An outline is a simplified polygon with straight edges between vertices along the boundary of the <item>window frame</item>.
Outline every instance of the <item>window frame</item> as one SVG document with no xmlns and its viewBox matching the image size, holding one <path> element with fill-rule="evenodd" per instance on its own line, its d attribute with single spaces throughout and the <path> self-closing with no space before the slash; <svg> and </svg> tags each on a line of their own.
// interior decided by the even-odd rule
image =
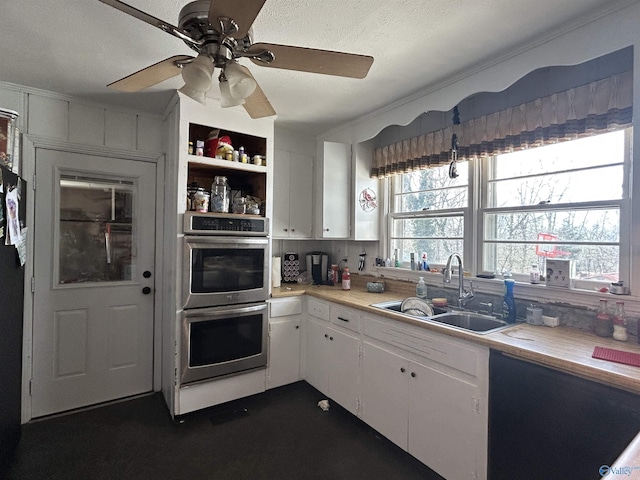
<svg viewBox="0 0 640 480">
<path fill-rule="evenodd" d="M 624 129 L 624 157 L 622 163 L 623 174 L 622 199 L 615 200 L 510 207 L 485 207 L 489 190 L 489 169 L 495 158 L 469 161 L 468 203 L 466 208 L 461 208 L 419 212 L 395 212 L 396 204 L 395 197 L 402 180 L 402 174 L 388 178 L 388 202 L 385 245 L 387 256 L 392 257 L 392 242 L 394 238 L 393 226 L 394 220 L 406 218 L 425 218 L 462 213 L 463 217 L 464 231 L 473 233 L 463 235 L 465 269 L 474 276 L 480 273 L 494 273 L 483 271 L 485 239 L 485 214 L 506 212 L 531 211 L 547 211 L 552 210 L 565 211 L 573 209 L 588 209 L 592 207 L 613 207 L 620 210 L 618 269 L 620 279 L 625 279 L 625 284 L 632 286 L 631 274 L 633 269 L 632 244 L 632 159 L 633 126 Z M 602 286 L 608 286 L 610 282 L 572 279 L 572 289 L 591 291 Z M 514 274 L 514 279 L 528 283 L 528 275 Z M 430 262 L 430 266 L 441 267 L 445 265 Z M 588 242 L 563 242 L 570 244 L 583 244 Z M 409 268 L 405 261 L 400 268 Z M 491 243 L 506 243 L 494 239 Z M 544 282 L 536 287 L 545 286 Z"/>
<path fill-rule="evenodd" d="M 463 235 L 462 239 L 464 252 L 470 252 L 475 242 L 474 235 L 465 235 L 465 232 L 473 232 L 474 218 L 473 212 L 476 204 L 475 194 L 476 190 L 476 169 L 473 161 L 468 161 L 467 207 L 451 208 L 436 210 L 428 210 L 409 212 L 395 212 L 394 210 L 399 203 L 396 198 L 400 195 L 401 185 L 403 175 L 396 175 L 389 178 L 388 186 L 389 206 L 387 218 L 386 233 L 386 247 L 387 257 L 391 258 L 393 250 L 392 243 L 395 239 L 401 239 L 406 237 L 397 237 L 394 232 L 394 221 L 399 220 L 415 218 L 426 219 L 432 218 L 455 217 L 462 217 L 463 227 Z M 440 263 L 429 260 L 430 267 L 444 267 L 444 263 Z M 400 262 L 400 268 L 409 268 L 409 262 Z M 447 164 L 438 167 L 448 168 Z M 447 188 L 460 188 L 458 187 L 444 187 Z"/>
</svg>

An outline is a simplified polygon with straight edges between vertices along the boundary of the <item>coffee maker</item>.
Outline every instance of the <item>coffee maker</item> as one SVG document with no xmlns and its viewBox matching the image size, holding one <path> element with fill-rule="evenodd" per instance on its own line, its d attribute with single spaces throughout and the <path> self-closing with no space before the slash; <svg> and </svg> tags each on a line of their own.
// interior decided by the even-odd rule
<svg viewBox="0 0 640 480">
<path fill-rule="evenodd" d="M 327 282 L 327 275 L 329 266 L 328 255 L 322 252 L 311 252 L 306 254 L 306 262 L 307 270 L 311 275 L 314 284 L 322 284 Z"/>
</svg>

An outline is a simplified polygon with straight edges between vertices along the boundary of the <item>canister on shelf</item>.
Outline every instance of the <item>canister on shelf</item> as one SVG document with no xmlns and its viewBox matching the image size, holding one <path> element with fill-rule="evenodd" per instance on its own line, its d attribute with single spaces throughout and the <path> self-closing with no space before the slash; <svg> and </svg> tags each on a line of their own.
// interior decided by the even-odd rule
<svg viewBox="0 0 640 480">
<path fill-rule="evenodd" d="M 198 188 L 194 196 L 193 203 L 193 210 L 204 213 L 209 211 L 209 206 L 210 194 L 203 189 L 205 188 Z"/>
<path fill-rule="evenodd" d="M 187 201 L 186 210 L 188 211 L 195 210 L 194 203 L 194 199 L 195 195 L 199 188 L 197 183 L 195 182 L 191 182 L 187 187 Z"/>
</svg>

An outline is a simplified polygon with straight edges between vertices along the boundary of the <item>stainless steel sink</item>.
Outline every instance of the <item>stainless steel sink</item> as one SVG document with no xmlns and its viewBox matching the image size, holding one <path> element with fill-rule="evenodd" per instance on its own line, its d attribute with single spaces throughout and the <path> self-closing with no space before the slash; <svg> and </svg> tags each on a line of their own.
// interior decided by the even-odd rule
<svg viewBox="0 0 640 480">
<path fill-rule="evenodd" d="M 382 309 L 402 313 L 401 306 L 404 300 L 399 300 L 395 301 L 391 301 L 373 304 L 371 306 Z M 443 308 L 435 306 L 431 306 L 434 312 L 434 315 L 450 312 L 452 310 L 448 308 Z M 406 313 L 406 315 L 414 317 L 423 318 L 425 317 L 421 316 L 413 315 Z"/>
<path fill-rule="evenodd" d="M 480 334 L 488 334 L 512 326 L 509 323 L 491 316 L 473 312 L 448 309 L 444 309 L 439 307 L 434 307 L 434 316 L 424 316 L 412 315 L 401 311 L 402 300 L 378 303 L 370 306 L 395 312 L 405 316 L 427 322 L 442 324 L 451 327 Z"/>
<path fill-rule="evenodd" d="M 478 333 L 487 333 L 510 326 L 507 322 L 490 316 L 471 312 L 450 312 L 430 317 L 430 320 L 471 331 Z"/>
</svg>

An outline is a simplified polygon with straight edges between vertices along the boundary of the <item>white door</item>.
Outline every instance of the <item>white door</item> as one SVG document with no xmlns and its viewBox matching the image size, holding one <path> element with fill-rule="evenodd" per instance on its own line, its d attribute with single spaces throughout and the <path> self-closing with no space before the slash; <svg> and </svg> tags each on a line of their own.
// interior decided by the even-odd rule
<svg viewBox="0 0 640 480">
<path fill-rule="evenodd" d="M 36 150 L 36 174 L 34 242 L 34 273 L 35 279 L 33 337 L 32 416 L 37 417 L 149 391 L 153 388 L 153 336 L 155 213 L 155 164 L 46 150 Z"/>
</svg>

